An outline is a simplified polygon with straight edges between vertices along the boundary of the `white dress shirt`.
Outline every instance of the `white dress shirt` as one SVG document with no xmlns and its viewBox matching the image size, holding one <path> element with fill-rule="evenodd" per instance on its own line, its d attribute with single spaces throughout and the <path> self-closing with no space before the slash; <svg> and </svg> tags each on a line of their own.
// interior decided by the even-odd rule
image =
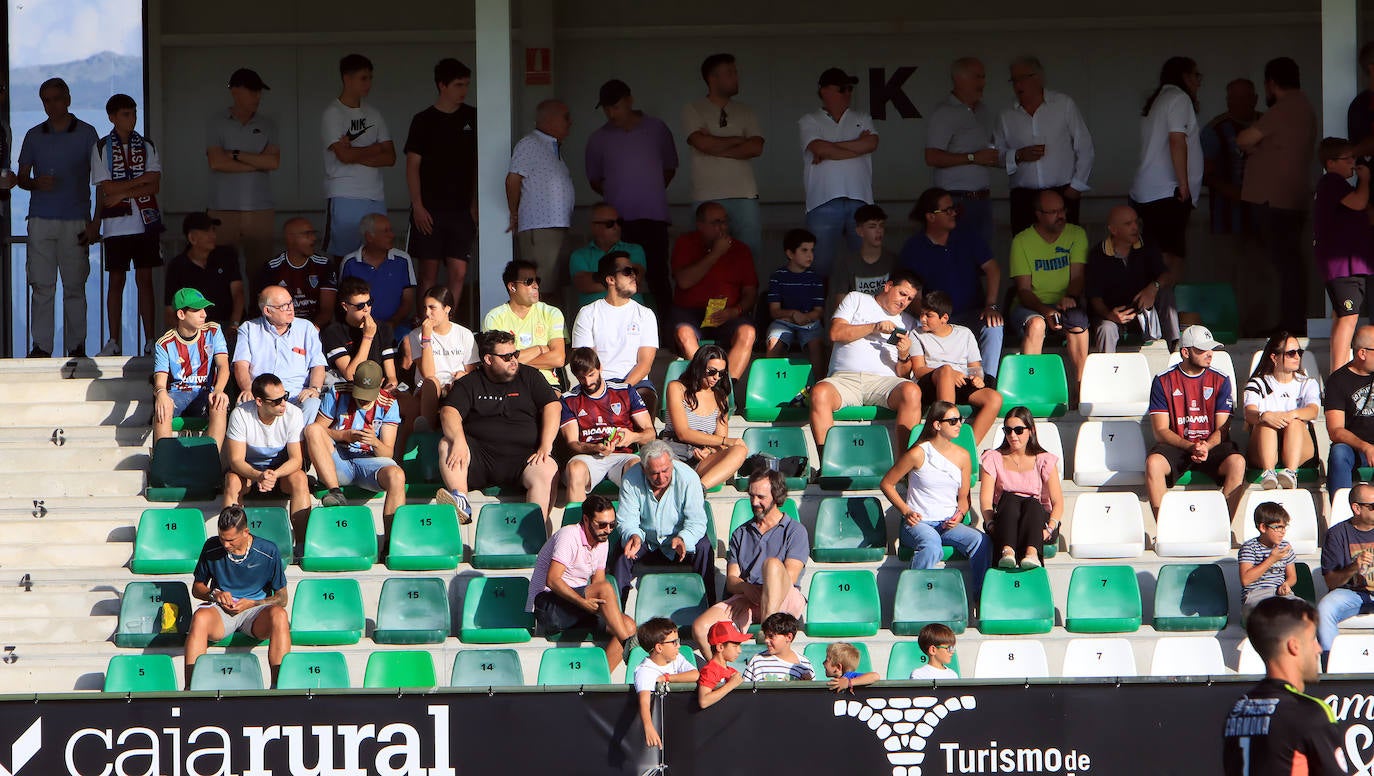
<svg viewBox="0 0 1374 776">
<path fill-rule="evenodd" d="M 994 127 L 995 144 L 1004 160 L 1011 188 L 1047 189 L 1068 184 L 1078 191 L 1087 191 L 1094 158 L 1094 149 L 1090 134 L 1072 97 L 1046 89 L 1043 102 L 1032 116 L 1018 102 L 1003 110 Z M 1016 149 L 1041 143 L 1045 144 L 1045 155 L 1038 161 L 1017 163 L 1015 156 Z"/>
</svg>

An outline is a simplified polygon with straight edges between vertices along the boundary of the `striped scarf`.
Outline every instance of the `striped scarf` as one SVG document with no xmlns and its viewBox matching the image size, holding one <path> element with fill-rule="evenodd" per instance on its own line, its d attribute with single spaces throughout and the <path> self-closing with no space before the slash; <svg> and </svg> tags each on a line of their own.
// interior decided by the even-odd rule
<svg viewBox="0 0 1374 776">
<path fill-rule="evenodd" d="M 146 141 L 137 131 L 131 132 L 128 144 L 121 142 L 116 132 L 112 131 L 103 141 L 106 148 L 106 165 L 111 181 L 128 181 L 146 173 Z M 155 195 L 149 194 L 136 198 L 123 200 L 116 205 L 102 208 L 101 218 L 110 218 L 126 216 L 133 214 L 131 202 L 136 205 L 145 231 L 156 233 L 164 230 L 159 207 Z"/>
</svg>

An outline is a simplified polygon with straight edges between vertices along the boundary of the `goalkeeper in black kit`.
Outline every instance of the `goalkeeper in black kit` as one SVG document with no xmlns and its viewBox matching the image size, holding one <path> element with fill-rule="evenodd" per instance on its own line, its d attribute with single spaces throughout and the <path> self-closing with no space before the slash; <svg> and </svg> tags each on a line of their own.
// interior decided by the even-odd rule
<svg viewBox="0 0 1374 776">
<path fill-rule="evenodd" d="M 1306 683 L 1318 679 L 1321 650 L 1316 637 L 1317 609 L 1303 599 L 1273 598 L 1262 601 L 1250 615 L 1246 625 L 1248 639 L 1266 664 L 1266 677 L 1235 702 L 1225 723 L 1223 750 L 1224 773 L 1228 776 L 1326 776 L 1349 773 L 1332 710 L 1320 699 L 1304 694 Z"/>
</svg>

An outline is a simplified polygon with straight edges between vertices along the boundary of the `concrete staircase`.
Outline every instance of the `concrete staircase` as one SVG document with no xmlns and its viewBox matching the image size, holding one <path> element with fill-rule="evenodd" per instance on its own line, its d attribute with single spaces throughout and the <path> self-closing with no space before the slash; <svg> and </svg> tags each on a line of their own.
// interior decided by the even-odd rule
<svg viewBox="0 0 1374 776">
<path fill-rule="evenodd" d="M 138 518 L 144 509 L 174 504 L 150 504 L 143 499 L 152 407 L 148 381 L 151 359 L 0 360 L 0 552 L 0 695 L 100 689 L 108 658 L 123 652 L 112 642 L 123 588 L 131 581 L 159 579 L 131 574 L 128 568 Z M 354 575 L 361 583 L 369 633 L 359 644 L 344 648 L 355 685 L 360 682 L 369 652 L 397 648 L 374 644 L 369 637 L 381 586 L 391 572 L 380 565 Z M 868 564 L 808 564 L 807 573 L 824 568 L 871 568 L 876 574 L 884 602 L 884 627 L 891 618 L 891 599 L 904 564 L 896 558 L 897 520 L 888 510 L 889 555 L 881 562 Z M 1056 421 L 1065 447 L 1066 538 L 1071 534 L 1073 503 L 1081 491 L 1072 481 L 1074 443 L 1082 419 L 1073 413 Z M 1094 562 L 1070 558 L 1065 538 L 1059 554 L 1048 562 L 1058 621 L 1062 625 L 1069 578 L 1076 566 Z M 710 496 L 716 522 L 718 565 L 722 573 L 731 509 L 741 494 L 729 486 Z M 1140 574 L 1146 624 L 1150 622 L 1155 571 L 1168 560 L 1148 551 L 1133 564 Z M 467 579 L 483 574 L 464 563 L 456 571 L 427 574 L 448 579 L 455 626 L 461 616 L 461 595 Z M 1156 634 L 1149 626 L 1123 636 L 1133 643 L 1139 674 L 1148 673 Z M 1058 672 L 1070 634 L 1059 628 L 1038 638 L 1047 647 L 1051 672 Z M 1232 603 L 1231 625 L 1219 635 L 1233 671 L 1238 664 L 1239 601 Z M 424 647 L 433 653 L 441 682 L 445 680 L 455 652 L 466 646 L 452 635 L 444 644 Z M 527 682 L 533 682 L 545 640 L 539 637 L 518 646 Z M 983 638 L 975 623 L 959 641 L 961 665 L 970 673 Z M 885 674 L 889 645 L 899 639 L 886 630 L 867 640 L 876 670 Z M 812 528 L 819 500 L 830 494 L 813 485 L 797 497 L 803 521 Z M 1251 341 L 1231 349 L 1238 368 L 1244 369 L 1260 343 Z M 1241 590 L 1233 554 L 1221 560 L 1233 595 Z M 1154 370 L 1164 369 L 1168 354 L 1160 347 L 1145 350 Z M 219 511 L 219 502 L 191 502 L 178 506 L 200 508 L 209 520 Z M 299 580 L 317 575 L 290 566 L 287 573 L 292 593 Z M 1311 485 L 1320 515 L 1326 513 L 1326 495 Z M 1318 423 L 1319 451 L 1327 448 L 1324 425 Z M 369 502 L 380 531 L 380 500 Z M 475 526 L 464 526 L 464 540 L 471 548 Z M 668 358 L 662 355 L 654 376 L 660 380 Z M 1153 540 L 1154 525 L 1146 506 L 1146 531 Z M 751 425 L 736 416 L 732 434 Z M 562 516 L 559 507 L 550 520 L 556 528 Z M 882 496 L 876 490 L 846 494 Z M 180 649 L 162 650 L 180 660 Z M 1302 558 L 1315 568 L 1318 557 Z M 634 595 L 626 610 L 634 613 Z"/>
</svg>

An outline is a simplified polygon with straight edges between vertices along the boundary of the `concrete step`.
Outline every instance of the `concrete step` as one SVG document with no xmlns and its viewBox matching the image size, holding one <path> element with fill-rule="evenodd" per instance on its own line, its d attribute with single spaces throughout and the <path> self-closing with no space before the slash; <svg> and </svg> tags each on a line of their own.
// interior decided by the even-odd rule
<svg viewBox="0 0 1374 776">
<path fill-rule="evenodd" d="M 0 532 L 4 535 L 6 543 L 27 544 L 39 544 L 56 541 L 67 544 L 114 542 L 132 543 L 135 535 L 135 524 L 118 518 L 103 520 L 58 520 L 30 518 L 26 520 L 0 520 Z"/>
<path fill-rule="evenodd" d="M 31 544 L 12 544 L 7 542 L 0 546 L 0 568 L 8 569 L 10 574 L 31 573 L 48 569 L 117 569 L 127 564 L 132 555 L 132 544 L 125 542 L 97 543 L 92 542 L 72 543 L 59 543 L 55 537 L 53 541 Z"/>
<path fill-rule="evenodd" d="M 40 618 L 32 617 L 0 617 L 0 633 L 7 644 L 58 645 L 61 649 L 76 651 L 76 646 L 107 641 L 112 637 L 117 624 L 117 609 L 108 616 L 49 616 Z"/>
<path fill-rule="evenodd" d="M 139 377 L 89 378 L 30 380 L 12 380 L 0 384 L 0 404 L 6 405 L 39 402 L 112 401 L 146 400 L 152 396 L 148 374 Z"/>
<path fill-rule="evenodd" d="M 145 472 L 141 470 L 88 472 L 79 470 L 57 471 L 47 469 L 40 471 L 17 472 L 13 471 L 0 471 L 0 491 L 12 494 L 23 494 L 24 498 L 45 498 L 58 495 L 73 496 L 136 496 L 142 493 L 145 485 Z"/>
<path fill-rule="evenodd" d="M 37 426 L 51 429 L 70 425 L 83 426 L 146 425 L 150 422 L 153 405 L 150 396 L 137 401 L 75 401 L 44 403 L 22 404 L 6 407 L 5 426 Z"/>
<path fill-rule="evenodd" d="M 113 590 L 76 592 L 58 591 L 43 592 L 41 587 L 30 592 L 0 595 L 0 624 L 7 619 L 41 619 L 81 616 L 101 617 L 118 615 L 121 599 Z M 0 625 L 0 632 L 6 632 Z"/>
<path fill-rule="evenodd" d="M 152 372 L 153 357 L 105 357 L 87 358 L 11 359 L 0 361 L 0 375 L 9 381 L 18 380 L 47 381 L 67 379 L 145 379 Z"/>
<path fill-rule="evenodd" d="M 147 471 L 149 463 L 149 456 L 146 449 L 130 447 L 94 447 L 58 446 L 48 443 L 46 445 L 12 450 L 7 450 L 4 454 L 6 470 L 12 473 L 38 473 L 49 471 L 94 475 L 119 471 Z"/>
<path fill-rule="evenodd" d="M 150 415 L 140 419 L 136 417 L 121 425 L 60 425 L 61 418 L 51 418 L 54 422 L 45 425 L 29 426 L 3 426 L 4 431 L 0 438 L 0 454 L 8 458 L 10 451 L 21 451 L 46 445 L 56 448 L 78 448 L 149 447 L 151 443 L 151 427 L 147 422 Z"/>
</svg>

